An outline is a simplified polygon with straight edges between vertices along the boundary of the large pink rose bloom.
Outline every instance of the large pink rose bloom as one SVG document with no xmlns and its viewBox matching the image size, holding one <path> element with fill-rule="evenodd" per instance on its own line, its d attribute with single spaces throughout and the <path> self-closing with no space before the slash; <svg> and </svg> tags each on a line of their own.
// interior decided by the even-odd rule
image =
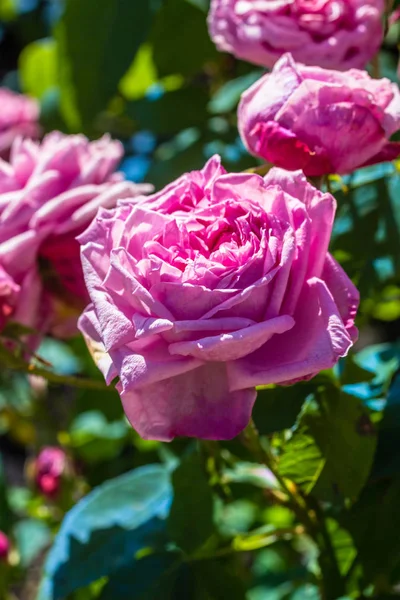
<svg viewBox="0 0 400 600">
<path fill-rule="evenodd" d="M 8 158 L 10 149 L 16 137 L 21 136 L 31 138 L 37 138 L 40 134 L 40 127 L 38 123 L 39 115 L 39 106 L 36 100 L 20 94 L 15 93 L 5 88 L 0 88 L 0 158 Z"/>
<path fill-rule="evenodd" d="M 202 171 L 186 174 L 159 193 L 137 203 L 122 201 L 115 210 L 100 210 L 96 219 L 80 238 L 85 279 L 92 301 L 80 320 L 79 325 L 108 383 L 119 375 L 118 387 L 128 418 L 142 437 L 169 441 L 175 436 L 192 436 L 211 439 L 229 439 L 238 434 L 248 423 L 256 396 L 255 385 L 289 382 L 310 378 L 321 370 L 330 367 L 346 354 L 356 337 L 354 319 L 358 304 L 358 292 L 341 268 L 327 252 L 335 210 L 335 198 L 313 188 L 301 173 L 290 173 L 274 169 L 265 178 L 247 174 L 226 174 L 217 157 L 213 157 Z"/>
<path fill-rule="evenodd" d="M 284 52 L 291 52 L 296 60 L 305 64 L 340 70 L 346 70 L 353 67 L 364 68 L 377 52 L 383 40 L 384 33 L 383 26 L 384 0 L 212 0 L 208 19 L 210 34 L 219 49 L 232 54 L 242 59 L 267 67 L 272 67 Z"/>
<path fill-rule="evenodd" d="M 244 143 L 251 153 L 285 169 L 302 169 L 309 177 L 332 173 L 346 174 L 360 167 L 396 158 L 400 153 L 400 144 L 389 141 L 391 135 L 400 129 L 400 94 L 398 86 L 386 79 L 372 79 L 366 72 L 353 69 L 345 73 L 297 64 L 289 54 L 281 58 L 271 73 L 264 76 L 249 88 L 242 96 L 238 111 L 239 130 Z"/>
<path fill-rule="evenodd" d="M 65 322 L 69 324 L 67 316 L 84 307 L 88 300 L 81 267 L 79 245 L 75 238 L 88 226 L 100 206 L 113 207 L 119 198 L 131 197 L 146 190 L 146 186 L 140 186 L 124 181 L 122 173 L 114 173 L 123 153 L 122 145 L 105 137 L 95 142 L 89 142 L 83 135 L 69 136 L 55 132 L 45 137 L 41 144 L 28 140 L 17 139 L 13 145 L 9 162 L 0 159 L 0 331 L 9 320 L 17 321 L 43 333 L 51 325 L 57 325 L 55 307 L 63 306 L 61 325 Z"/>
</svg>

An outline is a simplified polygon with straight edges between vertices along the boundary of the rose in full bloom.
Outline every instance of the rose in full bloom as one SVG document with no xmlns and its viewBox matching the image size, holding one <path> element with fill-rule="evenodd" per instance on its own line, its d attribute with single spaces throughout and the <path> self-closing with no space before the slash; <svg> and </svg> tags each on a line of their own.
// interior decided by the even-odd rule
<svg viewBox="0 0 400 600">
<path fill-rule="evenodd" d="M 274 168 L 264 179 L 258 175 L 226 173 L 217 157 L 213 157 L 202 171 L 186 174 L 160 192 L 138 202 L 121 201 L 115 210 L 101 210 L 87 231 L 80 236 L 84 274 L 92 302 L 81 317 L 79 324 L 95 359 L 108 382 L 119 376 L 118 387 L 128 419 L 143 437 L 170 441 L 175 436 L 193 436 L 212 439 L 228 439 L 238 434 L 248 423 L 256 396 L 255 385 L 290 382 L 308 378 L 333 365 L 346 354 L 356 337 L 354 319 L 358 304 L 358 293 L 342 269 L 327 252 L 335 210 L 335 199 L 314 189 L 301 172 L 291 173 Z"/>
<path fill-rule="evenodd" d="M 7 562 L 8 557 L 10 549 L 10 543 L 8 538 L 4 532 L 0 531 L 0 562 Z"/>
<path fill-rule="evenodd" d="M 277 166 L 290 170 L 301 169 L 309 176 L 318 176 L 331 173 L 346 174 L 360 167 L 396 158 L 400 153 L 400 144 L 388 140 L 400 127 L 400 94 L 398 86 L 386 79 L 372 79 L 366 72 L 353 69 L 344 73 L 296 64 L 290 55 L 285 55 L 275 66 L 272 72 L 264 76 L 249 88 L 242 96 L 238 111 L 239 130 L 243 141 L 250 152 Z"/>
<path fill-rule="evenodd" d="M 114 172 L 123 154 L 122 144 L 106 137 L 91 143 L 83 135 L 69 136 L 54 131 L 40 143 L 19 138 L 14 142 L 9 161 L 0 160 L 0 331 L 10 319 L 44 333 L 51 326 L 58 326 L 60 335 L 64 325 L 76 332 L 76 315 L 89 301 L 83 278 L 79 245 L 75 238 L 88 226 L 100 206 L 113 207 L 119 198 L 130 197 L 147 190 L 148 186 L 138 186 L 124 180 L 123 174 Z"/>
<path fill-rule="evenodd" d="M 59 493 L 63 480 L 67 475 L 70 468 L 68 459 L 65 453 L 61 448 L 48 446 L 42 449 L 34 462 L 33 466 L 35 483 L 38 489 L 42 494 L 50 499 L 54 499 Z"/>
<path fill-rule="evenodd" d="M 40 134 L 40 127 L 38 123 L 39 115 L 39 106 L 36 100 L 20 94 L 15 93 L 5 88 L 0 88 L 0 157 L 7 158 L 13 142 L 19 136 L 31 138 L 37 138 Z"/>
<path fill-rule="evenodd" d="M 340 70 L 346 70 L 350 68 L 364 68 L 377 52 L 383 40 L 384 32 L 383 28 L 384 0 L 212 0 L 208 20 L 210 34 L 218 49 L 232 54 L 241 59 L 267 67 L 272 67 L 285 52 L 291 52 L 295 60 L 310 65 L 318 65 L 325 68 Z"/>
</svg>

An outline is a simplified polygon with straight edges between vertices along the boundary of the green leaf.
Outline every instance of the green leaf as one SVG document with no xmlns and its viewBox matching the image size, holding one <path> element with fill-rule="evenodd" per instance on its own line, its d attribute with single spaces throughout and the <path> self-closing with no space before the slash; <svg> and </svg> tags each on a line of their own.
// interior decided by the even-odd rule
<svg viewBox="0 0 400 600">
<path fill-rule="evenodd" d="M 68 0 L 65 11 L 56 29 L 56 38 L 59 44 L 59 54 L 62 95 L 68 104 L 67 117 L 77 120 L 76 125 L 80 122 L 86 127 L 90 127 L 99 112 L 105 110 L 109 102 L 116 93 L 122 76 L 127 72 L 140 46 L 145 40 L 151 25 L 154 12 L 154 2 L 147 0 L 136 1 L 124 0 Z"/>
<path fill-rule="evenodd" d="M 323 396 L 320 401 L 320 412 L 310 411 L 304 415 L 304 421 L 319 447 L 326 462 L 319 482 L 321 486 L 320 492 L 323 498 L 326 494 L 328 499 L 333 499 L 341 496 L 355 500 L 366 482 L 372 468 L 377 441 L 377 434 L 369 418 L 368 412 L 359 399 L 344 393 L 338 393 Z"/>
<path fill-rule="evenodd" d="M 6 533 L 8 533 L 12 524 L 12 518 L 11 511 L 8 500 L 7 495 L 7 483 L 5 478 L 5 474 L 3 464 L 2 454 L 0 454 L 0 530 Z"/>
<path fill-rule="evenodd" d="M 344 576 L 347 574 L 357 554 L 357 550 L 353 540 L 349 532 L 338 524 L 338 522 L 333 519 L 327 519 L 327 528 L 336 557 L 340 573 Z"/>
<path fill-rule="evenodd" d="M 32 43 L 26 46 L 21 53 L 19 59 L 19 74 L 22 90 L 24 92 L 40 99 L 51 89 L 57 86 L 58 82 L 57 67 L 57 51 L 55 39 L 47 38 Z"/>
<path fill-rule="evenodd" d="M 234 110 L 240 100 L 241 94 L 260 78 L 265 73 L 261 70 L 255 70 L 250 73 L 229 81 L 222 86 L 214 95 L 208 105 L 209 111 L 216 114 L 228 112 Z"/>
<path fill-rule="evenodd" d="M 199 72 L 207 61 L 218 59 L 218 53 L 209 36 L 204 12 L 188 0 L 165 0 L 151 33 L 150 41 L 153 47 L 153 57 L 160 76 L 178 73 L 187 76 Z"/>
<path fill-rule="evenodd" d="M 172 553 L 153 554 L 136 561 L 133 565 L 129 565 L 112 575 L 97 600 L 162 600 L 168 597 L 167 594 L 168 589 L 173 583 L 176 573 L 180 566 L 181 562 L 178 554 Z"/>
<path fill-rule="evenodd" d="M 185 129 L 204 124 L 207 118 L 206 108 L 208 99 L 208 95 L 204 89 L 191 86 L 163 94 L 159 99 L 153 100 L 145 98 L 134 102 L 128 103 L 126 107 L 126 114 L 136 122 L 138 127 L 151 130 L 155 134 L 162 135 L 178 133 Z"/>
<path fill-rule="evenodd" d="M 50 544 L 51 538 L 51 532 L 48 526 L 41 521 L 34 519 L 25 519 L 17 523 L 14 529 L 14 535 L 20 557 L 22 567 L 27 568 L 44 549 Z"/>
<path fill-rule="evenodd" d="M 366 482 L 372 467 L 376 447 L 377 437 L 366 410 L 359 399 L 333 389 L 319 395 L 319 407 L 312 400 L 307 404 L 301 416 L 298 427 L 285 447 L 280 463 L 280 471 L 282 475 L 292 480 L 302 487 L 307 494 L 313 490 L 318 497 L 331 500 L 343 497 L 355 500 Z"/>
<path fill-rule="evenodd" d="M 152 49 L 150 45 L 145 42 L 139 49 L 129 69 L 120 82 L 119 88 L 121 92 L 127 100 L 134 100 L 143 97 L 148 89 L 157 82 L 157 71 L 154 64 L 152 56 Z"/>
<path fill-rule="evenodd" d="M 260 434 L 265 435 L 293 427 L 300 412 L 302 406 L 306 399 L 315 389 L 315 384 L 311 383 L 301 383 L 291 386 L 279 386 L 257 390 L 257 399 L 253 411 L 253 419 Z"/>
<path fill-rule="evenodd" d="M 400 539 L 398 533 L 400 529 L 400 513 L 399 509 L 400 497 L 400 479 L 396 478 L 391 482 L 383 480 L 374 485 L 370 485 L 365 489 L 357 502 L 352 506 L 351 510 L 341 514 L 341 522 L 350 532 L 356 544 L 360 561 L 364 568 L 364 574 L 368 581 L 372 581 L 377 577 L 382 575 L 387 576 L 395 566 L 400 565 Z"/>
<path fill-rule="evenodd" d="M 123 419 L 109 423 L 103 413 L 99 411 L 87 411 L 78 415 L 71 425 L 70 432 L 71 445 L 83 459 L 87 462 L 95 463 L 106 460 L 110 460 L 119 455 L 126 441 L 129 430 L 127 422 Z"/>
<path fill-rule="evenodd" d="M 181 549 L 190 554 L 201 548 L 213 534 L 215 529 L 213 518 L 214 505 L 212 492 L 200 454 L 196 452 L 184 457 L 180 465 L 173 474 L 174 499 L 168 521 L 168 530 L 172 538 Z"/>
<path fill-rule="evenodd" d="M 112 573 L 132 562 L 136 553 L 144 548 L 158 546 L 165 543 L 164 520 L 170 504 L 172 491 L 168 472 L 162 465 L 152 465 L 139 468 L 107 482 L 97 488 L 77 504 L 66 516 L 48 557 L 45 568 L 45 580 L 41 593 L 53 600 L 63 599 L 75 590 Z"/>
<path fill-rule="evenodd" d="M 279 470 L 282 476 L 293 481 L 303 489 L 306 494 L 310 493 L 315 485 L 325 465 L 325 459 L 322 454 L 313 437 L 307 433 L 307 429 L 303 428 L 296 431 L 290 440 L 285 444 L 284 451 L 279 464 Z"/>
</svg>

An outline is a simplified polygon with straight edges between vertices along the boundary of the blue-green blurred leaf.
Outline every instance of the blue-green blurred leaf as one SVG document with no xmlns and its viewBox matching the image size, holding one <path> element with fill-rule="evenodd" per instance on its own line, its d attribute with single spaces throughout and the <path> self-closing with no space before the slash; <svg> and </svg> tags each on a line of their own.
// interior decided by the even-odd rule
<svg viewBox="0 0 400 600">
<path fill-rule="evenodd" d="M 67 515 L 48 557 L 45 568 L 45 582 L 42 593 L 54 600 L 60 600 L 75 590 L 114 572 L 132 562 L 136 553 L 146 547 L 157 546 L 164 543 L 164 520 L 170 504 L 172 491 L 168 471 L 160 465 L 152 465 L 137 469 L 105 483 L 97 488 L 77 504 Z"/>
<path fill-rule="evenodd" d="M 173 584 L 177 569 L 179 569 L 180 565 L 179 554 L 172 553 L 155 554 L 145 557 L 126 567 L 118 571 L 111 577 L 99 596 L 98 600 L 165 600 L 168 596 L 168 587 Z"/>
<path fill-rule="evenodd" d="M 50 529 L 44 522 L 33 519 L 26 519 L 18 522 L 14 529 L 14 534 L 21 562 L 22 568 L 27 568 L 35 559 L 50 543 L 52 537 Z"/>
<path fill-rule="evenodd" d="M 263 72 L 262 70 L 257 70 L 230 81 L 223 85 L 213 96 L 208 106 L 210 112 L 217 114 L 220 113 L 228 112 L 235 109 L 240 99 L 242 93 L 247 89 L 262 76 Z"/>
</svg>

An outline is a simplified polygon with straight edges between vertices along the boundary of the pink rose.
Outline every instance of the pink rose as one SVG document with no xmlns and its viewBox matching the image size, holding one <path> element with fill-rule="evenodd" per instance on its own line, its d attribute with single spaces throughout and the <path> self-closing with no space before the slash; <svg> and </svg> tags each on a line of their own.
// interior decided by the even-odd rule
<svg viewBox="0 0 400 600">
<path fill-rule="evenodd" d="M 40 492 L 48 498 L 53 499 L 58 495 L 61 487 L 63 478 L 66 476 L 69 469 L 69 463 L 66 454 L 61 448 L 49 446 L 42 449 L 35 461 L 33 466 L 35 483 Z"/>
<path fill-rule="evenodd" d="M 346 70 L 353 67 L 364 68 L 377 52 L 383 40 L 384 34 L 383 26 L 384 0 L 212 0 L 208 20 L 210 34 L 219 50 L 231 53 L 241 59 L 267 67 L 272 67 L 285 52 L 291 52 L 295 60 L 305 64 L 340 70 Z"/>
<path fill-rule="evenodd" d="M 8 320 L 17 321 L 44 333 L 50 326 L 57 326 L 60 334 L 76 331 L 76 315 L 89 301 L 83 278 L 79 245 L 75 238 L 88 226 L 100 206 L 113 207 L 119 198 L 130 197 L 147 190 L 149 186 L 140 186 L 124 181 L 122 173 L 114 173 L 123 153 L 122 145 L 106 136 L 95 142 L 89 142 L 83 135 L 69 136 L 55 132 L 45 137 L 41 144 L 28 140 L 17 139 L 13 145 L 9 162 L 0 159 L 0 331 Z M 61 322 L 57 323 L 56 306 L 68 306 L 68 311 L 63 310 Z"/>
<path fill-rule="evenodd" d="M 37 138 L 40 134 L 40 127 L 38 123 L 39 115 L 39 106 L 36 100 L 20 94 L 15 93 L 5 88 L 0 88 L 0 158 L 8 158 L 10 149 L 16 137 L 21 136 L 31 138 Z"/>
<path fill-rule="evenodd" d="M 0 531 L 0 562 L 7 562 L 8 557 L 10 549 L 10 543 L 8 538 L 4 532 Z"/>
<path fill-rule="evenodd" d="M 142 437 L 169 441 L 175 436 L 193 436 L 212 439 L 230 439 L 247 425 L 256 396 L 255 385 L 285 383 L 308 378 L 333 365 L 347 352 L 357 335 L 354 319 L 358 304 L 358 292 L 339 266 L 327 252 L 335 210 L 335 198 L 313 188 L 301 173 L 288 173 L 274 168 L 265 178 L 248 174 L 226 174 L 218 157 L 213 157 L 202 171 L 186 174 L 160 192 L 136 203 L 124 199 L 114 210 L 101 210 L 87 231 L 80 236 L 84 274 L 92 302 L 81 317 L 79 325 L 98 364 L 108 382 L 119 376 L 118 388 L 128 418 Z"/>
<path fill-rule="evenodd" d="M 296 64 L 290 55 L 285 55 L 275 66 L 272 72 L 264 76 L 249 88 L 242 96 L 238 111 L 239 132 L 249 152 L 285 169 L 302 169 L 308 177 L 332 173 L 345 174 L 363 166 L 397 158 L 400 153 L 400 144 L 389 141 L 391 135 L 400 129 L 400 95 L 398 86 L 386 79 L 374 80 L 365 72 L 354 69 L 344 73 Z"/>
</svg>

